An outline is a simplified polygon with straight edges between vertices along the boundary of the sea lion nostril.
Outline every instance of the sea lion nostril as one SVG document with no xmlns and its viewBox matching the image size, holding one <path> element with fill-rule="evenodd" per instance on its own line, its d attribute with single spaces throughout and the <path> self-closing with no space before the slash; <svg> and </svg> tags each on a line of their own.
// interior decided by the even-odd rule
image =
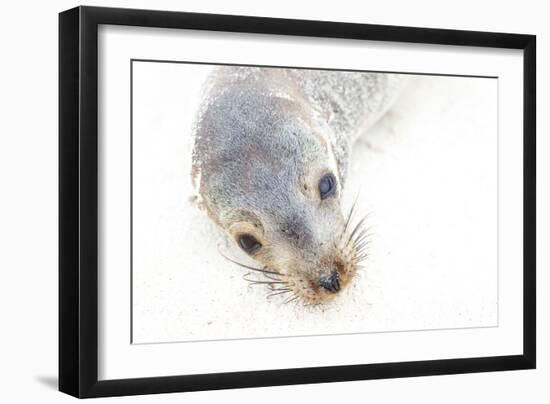
<svg viewBox="0 0 550 404">
<path fill-rule="evenodd" d="M 326 290 L 334 293 L 340 290 L 340 277 L 338 273 L 339 272 L 334 271 L 329 274 L 320 276 L 319 285 Z"/>
</svg>

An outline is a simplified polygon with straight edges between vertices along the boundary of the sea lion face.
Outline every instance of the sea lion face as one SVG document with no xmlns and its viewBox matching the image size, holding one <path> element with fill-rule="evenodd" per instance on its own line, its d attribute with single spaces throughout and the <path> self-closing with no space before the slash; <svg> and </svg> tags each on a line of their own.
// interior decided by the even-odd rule
<svg viewBox="0 0 550 404">
<path fill-rule="evenodd" d="M 295 180 L 293 189 L 280 189 L 274 189 L 274 194 L 263 192 L 264 197 L 280 196 L 278 204 L 267 208 L 249 206 L 232 212 L 230 219 L 223 224 L 230 236 L 241 249 L 259 263 L 261 269 L 271 272 L 267 278 L 276 281 L 274 292 L 287 292 L 289 298 L 297 298 L 308 304 L 318 304 L 332 299 L 349 284 L 356 270 L 355 244 L 346 225 L 340 204 L 341 189 L 332 170 L 328 166 Z M 278 194 L 282 190 L 287 190 L 285 195 Z M 291 179 L 283 175 L 286 181 Z"/>
<path fill-rule="evenodd" d="M 270 109 L 263 109 L 256 105 L 254 115 L 246 113 L 246 105 L 232 104 L 239 111 L 224 111 L 225 116 L 233 116 L 233 121 L 213 127 L 214 116 L 197 134 L 210 141 L 199 144 L 202 149 L 195 148 L 195 158 L 200 159 L 200 194 L 210 217 L 220 225 L 241 249 L 260 264 L 257 269 L 272 281 L 272 289 L 292 299 L 298 299 L 307 304 L 318 304 L 332 299 L 350 283 L 356 271 L 358 255 L 356 247 L 357 234 L 353 234 L 349 221 L 349 215 L 344 216 L 341 205 L 342 181 L 330 144 L 322 132 L 329 128 L 316 123 L 295 104 L 286 100 L 270 101 Z M 219 136 L 213 136 L 211 131 L 215 131 Z M 244 114 L 249 119 L 240 119 Z"/>
</svg>

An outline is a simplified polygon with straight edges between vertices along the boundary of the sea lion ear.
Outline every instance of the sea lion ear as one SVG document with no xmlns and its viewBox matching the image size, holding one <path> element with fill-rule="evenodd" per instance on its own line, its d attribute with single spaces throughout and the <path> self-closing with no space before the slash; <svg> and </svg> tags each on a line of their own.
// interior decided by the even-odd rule
<svg viewBox="0 0 550 404">
<path fill-rule="evenodd" d="M 188 200 L 191 205 L 196 208 L 200 210 L 205 210 L 205 207 L 203 201 L 200 199 L 202 199 L 198 193 L 194 193 L 188 197 Z"/>
</svg>

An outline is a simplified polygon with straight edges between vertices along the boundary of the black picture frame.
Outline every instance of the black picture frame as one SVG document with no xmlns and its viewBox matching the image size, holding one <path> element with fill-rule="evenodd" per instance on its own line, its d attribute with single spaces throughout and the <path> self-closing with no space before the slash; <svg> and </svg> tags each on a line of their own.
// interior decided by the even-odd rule
<svg viewBox="0 0 550 404">
<path fill-rule="evenodd" d="M 312 383 L 525 369 L 533 369 L 536 365 L 536 211 L 535 132 L 536 108 L 536 36 L 527 35 L 298 20 L 143 10 L 88 7 L 77 7 L 59 14 L 59 390 L 79 398 L 158 393 Z M 523 245 L 523 354 L 508 356 L 306 368 L 98 381 L 98 144 L 97 139 L 98 119 L 98 28 L 99 24 L 171 28 L 332 38 L 390 41 L 397 42 L 518 49 L 523 50 L 524 69 L 523 110 L 523 181 L 524 222 Z"/>
</svg>

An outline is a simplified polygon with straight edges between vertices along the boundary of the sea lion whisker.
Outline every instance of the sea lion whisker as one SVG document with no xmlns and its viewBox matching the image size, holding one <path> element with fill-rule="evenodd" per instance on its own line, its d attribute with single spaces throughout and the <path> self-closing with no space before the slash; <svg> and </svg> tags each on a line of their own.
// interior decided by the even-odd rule
<svg viewBox="0 0 550 404">
<path fill-rule="evenodd" d="M 258 283 L 285 283 L 280 279 L 272 279 L 266 280 L 255 278 L 255 276 L 260 276 L 252 272 L 248 272 L 242 276 L 243 279 L 249 282 Z"/>
<path fill-rule="evenodd" d="M 368 248 L 357 252 L 354 256 L 353 258 L 355 259 L 356 258 L 360 257 L 364 255 L 369 254 L 369 250 Z"/>
<path fill-rule="evenodd" d="M 267 267 L 261 268 L 257 268 L 240 263 L 226 256 L 222 253 L 220 251 L 220 253 L 224 258 L 233 263 L 247 269 L 259 272 L 266 274 L 281 276 L 281 274 L 277 272 L 271 271 L 264 269 Z"/>
<path fill-rule="evenodd" d="M 344 234 L 347 229 L 350 222 L 352 218 L 353 214 L 355 210 L 356 205 L 359 195 L 358 193 L 353 204 L 352 205 L 348 215 L 346 221 L 342 234 Z"/>
<path fill-rule="evenodd" d="M 283 281 L 278 282 L 272 281 L 257 281 L 247 280 L 247 283 L 248 281 L 250 285 L 265 285 L 282 284 L 286 284 L 286 282 L 281 282 Z"/>
<path fill-rule="evenodd" d="M 372 241 L 372 240 L 371 236 L 367 236 L 369 235 L 365 236 L 364 236 L 354 241 L 355 246 L 362 245 L 360 244 L 367 243 L 371 243 Z"/>
<path fill-rule="evenodd" d="M 367 227 L 363 229 L 348 241 L 348 245 L 351 241 L 353 241 L 355 246 L 361 245 L 363 243 L 370 243 L 371 241 L 371 237 L 373 237 L 372 226 Z M 363 223 L 362 226 L 364 225 Z"/>
<path fill-rule="evenodd" d="M 289 299 L 282 303 L 284 304 L 287 305 L 285 304 L 291 303 L 291 302 L 296 300 L 299 299 L 300 296 L 296 295 L 295 297 Z"/>
<path fill-rule="evenodd" d="M 373 236 L 372 227 L 373 226 L 371 226 L 361 230 L 359 233 L 357 233 L 354 239 L 355 243 L 356 243 L 362 240 L 363 239 L 368 239 L 368 238 Z"/>
<path fill-rule="evenodd" d="M 372 234 L 367 234 L 356 240 L 354 240 L 354 242 L 356 246 L 364 243 L 371 243 L 372 241 Z"/>
<path fill-rule="evenodd" d="M 268 299 L 274 296 L 285 294 L 291 292 L 291 290 L 284 290 L 286 291 L 282 291 L 268 294 L 267 296 L 266 294 L 266 299 Z"/>
<path fill-rule="evenodd" d="M 355 235 L 361 228 L 363 226 L 366 219 L 366 216 L 360 220 L 354 228 L 350 235 L 348 240 L 346 244 L 346 248 L 352 240 L 353 240 Z"/>
<path fill-rule="evenodd" d="M 368 257 L 368 254 L 364 253 L 358 256 L 354 257 L 354 259 L 356 262 L 360 262 L 364 260 Z"/>
<path fill-rule="evenodd" d="M 276 275 L 281 276 L 281 274 L 263 269 L 260 269 L 248 266 L 239 263 L 235 263 L 238 265 L 247 269 L 248 269 L 265 274 Z"/>
<path fill-rule="evenodd" d="M 358 263 L 353 262 L 355 263 L 356 274 L 362 273 L 362 272 L 366 271 L 367 268 L 363 265 L 361 265 Z"/>
<path fill-rule="evenodd" d="M 271 288 L 270 291 L 274 291 L 272 292 L 279 291 L 291 291 L 291 289 L 287 288 Z"/>
<path fill-rule="evenodd" d="M 357 252 L 354 254 L 354 258 L 356 258 L 366 255 L 368 253 L 368 249 L 366 249 L 359 252 Z"/>
<path fill-rule="evenodd" d="M 366 256 L 371 254 L 370 253 L 366 251 L 360 254 L 355 255 L 352 259 L 352 261 L 356 264 L 357 264 L 363 261 Z"/>
<path fill-rule="evenodd" d="M 372 235 L 372 226 L 365 227 L 366 222 L 364 221 L 363 222 L 357 230 L 357 231 L 354 235 L 353 239 L 356 241 L 360 238 L 365 236 L 369 236 Z M 363 220 L 367 220 L 366 216 Z"/>
<path fill-rule="evenodd" d="M 361 229 L 365 222 L 367 218 L 365 215 L 363 218 L 361 218 L 355 226 L 350 235 L 352 239 L 354 237 L 358 230 L 359 231 Z"/>
<path fill-rule="evenodd" d="M 366 248 L 368 248 L 371 244 L 371 242 L 369 241 L 364 241 L 359 244 L 356 244 L 356 248 L 355 250 L 357 254 L 359 252 Z"/>
<path fill-rule="evenodd" d="M 368 218 L 371 216 L 371 212 L 369 212 L 365 214 L 358 222 L 354 228 L 352 232 L 352 236 L 354 234 L 361 229 L 363 229 L 363 226 Z M 371 227 L 369 227 L 364 230 L 370 231 Z"/>
<path fill-rule="evenodd" d="M 362 240 L 354 242 L 354 250 L 356 251 L 360 249 L 365 246 L 369 245 L 373 242 L 370 240 L 366 239 L 362 239 Z"/>
<path fill-rule="evenodd" d="M 279 274 L 278 273 L 278 277 L 272 277 L 274 276 L 267 273 L 262 273 L 263 276 L 268 279 L 275 281 L 278 281 L 282 278 L 279 278 L 283 275 Z"/>
<path fill-rule="evenodd" d="M 352 220 L 354 216 L 356 204 L 359 196 L 359 194 L 358 194 L 355 199 L 346 218 L 346 221 L 343 229 L 341 233 L 340 234 L 338 242 L 335 241 L 335 244 L 341 245 L 345 237 L 348 227 Z M 347 244 L 343 247 L 346 248 Z"/>
</svg>

